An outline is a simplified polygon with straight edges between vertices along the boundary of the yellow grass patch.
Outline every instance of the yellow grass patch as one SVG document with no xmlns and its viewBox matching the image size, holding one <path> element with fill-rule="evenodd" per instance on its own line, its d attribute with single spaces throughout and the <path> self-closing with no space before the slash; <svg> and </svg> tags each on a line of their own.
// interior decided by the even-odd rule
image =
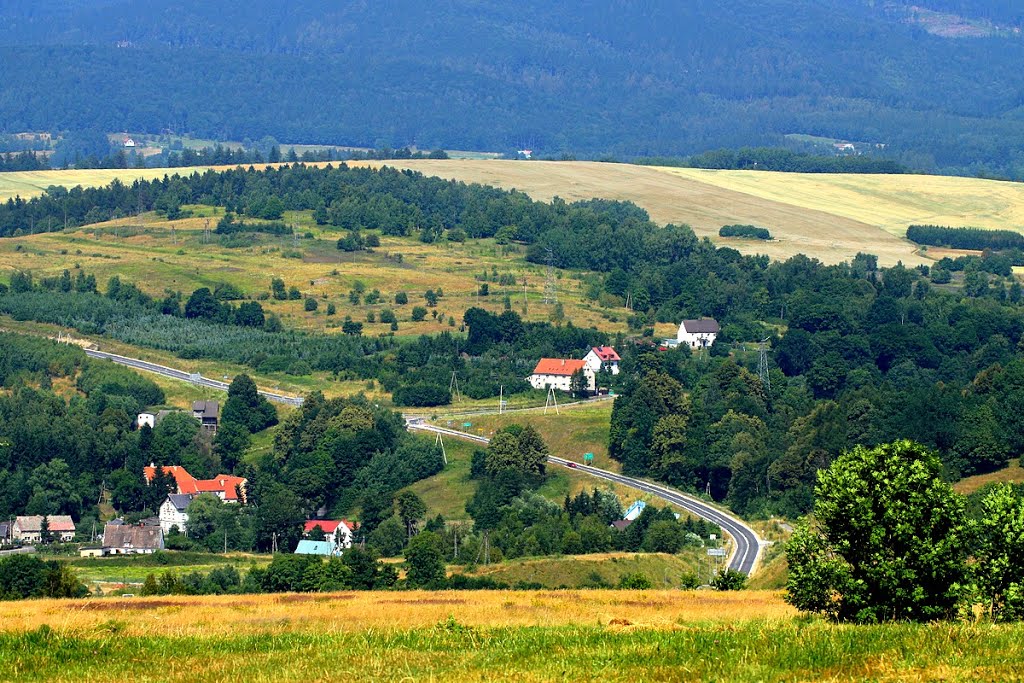
<svg viewBox="0 0 1024 683">
<path fill-rule="evenodd" d="M 554 626 L 576 624 L 607 624 L 615 619 L 650 628 L 673 628 L 684 622 L 733 622 L 743 620 L 786 620 L 797 614 L 793 608 L 783 602 L 778 592 L 642 591 L 586 590 L 580 591 L 352 592 L 325 594 L 292 594 L 225 596 L 181 596 L 119 599 L 39 600 L 0 603 L 0 631 L 22 631 L 47 625 L 62 632 L 94 631 L 115 620 L 124 624 L 123 634 L 142 636 L 211 636 L 265 633 L 355 631 L 370 629 L 407 629 L 433 626 L 455 613 L 461 624 L 484 627 L 517 626 Z"/>
<path fill-rule="evenodd" d="M 1008 467 L 995 472 L 968 477 L 954 484 L 953 488 L 961 494 L 968 495 L 989 484 L 1002 483 L 1012 483 L 1019 484 L 1024 482 L 1024 470 L 1021 466 L 1019 458 L 1011 461 Z"/>
</svg>

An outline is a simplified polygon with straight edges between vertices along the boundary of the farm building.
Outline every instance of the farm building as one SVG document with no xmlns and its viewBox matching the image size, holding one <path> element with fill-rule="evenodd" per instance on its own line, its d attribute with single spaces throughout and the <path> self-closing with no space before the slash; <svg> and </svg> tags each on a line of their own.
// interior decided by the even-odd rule
<svg viewBox="0 0 1024 683">
<path fill-rule="evenodd" d="M 545 389 L 552 388 L 562 391 L 569 392 L 572 375 L 577 371 L 581 371 L 585 377 L 586 389 L 592 393 L 595 389 L 596 380 L 594 371 L 590 368 L 585 360 L 557 359 L 544 358 L 539 361 L 533 372 L 527 379 L 535 389 Z"/>
<path fill-rule="evenodd" d="M 686 345 L 693 349 L 707 348 L 713 345 L 717 336 L 720 331 L 720 327 L 717 321 L 713 319 L 701 319 L 697 320 L 684 320 L 680 325 L 677 337 L 678 345 Z"/>
<path fill-rule="evenodd" d="M 294 554 L 310 555 L 333 556 L 338 556 L 342 553 L 336 546 L 327 541 L 322 541 L 300 540 Z"/>
<path fill-rule="evenodd" d="M 619 364 L 621 359 L 613 347 L 607 346 L 593 347 L 583 359 L 594 373 L 605 371 L 609 372 L 613 375 L 619 374 Z"/>
<path fill-rule="evenodd" d="M 193 402 L 192 408 L 193 416 L 200 421 L 202 428 L 213 432 L 217 431 L 219 416 L 219 403 L 215 401 L 201 400 Z"/>
<path fill-rule="evenodd" d="M 131 554 L 151 554 L 158 550 L 164 550 L 164 534 L 162 528 L 150 526 L 139 526 L 120 524 L 107 524 L 104 529 L 103 538 L 103 554 L 108 555 Z"/>
<path fill-rule="evenodd" d="M 41 539 L 44 516 L 20 516 L 15 518 L 11 534 L 13 539 L 26 543 L 39 543 Z M 69 542 L 73 540 L 75 533 L 75 526 L 71 517 L 66 515 L 54 515 L 46 517 L 49 533 L 54 541 L 63 542 Z"/>
</svg>

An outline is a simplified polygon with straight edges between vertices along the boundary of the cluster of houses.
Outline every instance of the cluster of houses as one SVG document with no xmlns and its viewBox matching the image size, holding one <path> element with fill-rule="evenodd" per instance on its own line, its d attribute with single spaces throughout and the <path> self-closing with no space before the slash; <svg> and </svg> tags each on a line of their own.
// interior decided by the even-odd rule
<svg viewBox="0 0 1024 683">
<path fill-rule="evenodd" d="M 245 501 L 247 479 L 233 475 L 219 474 L 211 479 L 196 479 L 182 466 L 168 466 L 159 468 L 152 463 L 144 468 L 143 472 L 147 485 L 156 477 L 158 469 L 162 470 L 165 476 L 173 477 L 176 487 L 176 493 L 170 493 L 160 507 L 158 516 L 159 525 L 165 534 L 170 532 L 173 527 L 177 527 L 179 533 L 187 535 L 188 514 L 187 509 L 190 502 L 196 497 L 203 494 L 215 495 L 221 502 L 236 504 Z"/>
<path fill-rule="evenodd" d="M 219 405 L 217 401 L 200 400 L 192 403 L 192 415 L 198 421 L 203 429 L 215 434 L 219 424 Z M 136 426 L 140 428 L 146 426 L 154 428 L 168 415 L 176 411 L 162 410 L 155 413 L 141 413 L 137 414 Z"/>
<path fill-rule="evenodd" d="M 604 372 L 614 375 L 619 374 L 621 358 L 612 346 L 598 346 L 592 348 L 581 360 L 546 358 L 540 359 L 533 372 L 527 379 L 533 388 L 568 392 L 572 391 L 572 377 L 578 373 L 582 373 L 586 391 L 590 393 L 599 392 L 598 381 L 599 373 Z M 684 320 L 681 324 L 676 338 L 665 340 L 662 345 L 667 348 L 673 348 L 684 345 L 693 350 L 705 349 L 711 347 L 720 331 L 719 323 L 713 319 L 700 319 L 698 320 Z"/>
</svg>

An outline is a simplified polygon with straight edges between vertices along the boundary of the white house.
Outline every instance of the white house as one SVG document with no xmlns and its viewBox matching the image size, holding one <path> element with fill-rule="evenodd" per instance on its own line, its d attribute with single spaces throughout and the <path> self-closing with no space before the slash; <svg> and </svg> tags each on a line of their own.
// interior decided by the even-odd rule
<svg viewBox="0 0 1024 683">
<path fill-rule="evenodd" d="M 597 373 L 603 370 L 610 372 L 613 376 L 619 374 L 619 364 L 621 359 L 613 347 L 607 346 L 594 347 L 583 359 L 592 372 Z"/>
<path fill-rule="evenodd" d="M 135 148 L 136 146 L 136 142 L 131 138 L 126 138 L 123 143 L 124 148 Z"/>
<path fill-rule="evenodd" d="M 187 508 L 189 504 L 194 497 L 192 494 L 169 494 L 167 498 L 161 505 L 159 509 L 159 514 L 160 526 L 164 534 L 169 534 L 172 527 L 176 526 L 181 534 L 187 534 L 187 525 L 188 519 Z"/>
<path fill-rule="evenodd" d="M 144 426 L 149 426 L 151 429 L 156 427 L 156 415 L 151 413 L 139 413 L 137 417 L 137 428 L 141 429 Z"/>
<path fill-rule="evenodd" d="M 720 330 L 719 324 L 713 319 L 702 319 L 698 320 L 684 320 L 680 326 L 677 338 L 679 345 L 686 345 L 693 349 L 706 348 L 713 345 Z"/>
<path fill-rule="evenodd" d="M 11 534 L 12 538 L 28 544 L 41 542 L 43 516 L 36 516 L 19 516 L 15 518 Z M 54 541 L 63 542 L 69 542 L 73 540 L 75 533 L 75 526 L 71 517 L 66 515 L 51 515 L 46 518 L 50 535 Z"/>
<path fill-rule="evenodd" d="M 586 381 L 586 389 L 591 392 L 595 391 L 596 382 L 595 373 L 587 364 L 586 360 L 556 359 L 543 358 L 539 361 L 532 375 L 527 378 L 530 384 L 536 389 L 546 389 L 550 387 L 558 390 L 567 392 L 571 391 L 570 384 L 572 375 L 578 371 L 582 371 Z"/>
<path fill-rule="evenodd" d="M 356 525 L 346 520 L 306 520 L 304 527 L 304 535 L 309 535 L 315 528 L 319 527 L 325 535 L 325 540 L 338 548 L 348 548 L 352 546 L 353 540 L 353 531 Z"/>
</svg>

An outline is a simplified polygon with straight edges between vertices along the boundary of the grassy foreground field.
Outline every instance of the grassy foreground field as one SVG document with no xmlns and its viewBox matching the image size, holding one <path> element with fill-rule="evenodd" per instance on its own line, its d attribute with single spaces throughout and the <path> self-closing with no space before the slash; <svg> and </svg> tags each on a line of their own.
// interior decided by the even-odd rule
<svg viewBox="0 0 1024 683">
<path fill-rule="evenodd" d="M 1024 627 L 977 625 L 891 625 L 852 628 L 796 618 L 777 593 L 733 593 L 629 591 L 533 592 L 327 594 L 83 601 L 36 601 L 0 604 L 0 679 L 26 681 L 343 681 L 586 680 L 617 681 L 828 681 L 853 680 L 920 681 L 1018 681 L 1024 673 L 1019 653 Z"/>
</svg>

